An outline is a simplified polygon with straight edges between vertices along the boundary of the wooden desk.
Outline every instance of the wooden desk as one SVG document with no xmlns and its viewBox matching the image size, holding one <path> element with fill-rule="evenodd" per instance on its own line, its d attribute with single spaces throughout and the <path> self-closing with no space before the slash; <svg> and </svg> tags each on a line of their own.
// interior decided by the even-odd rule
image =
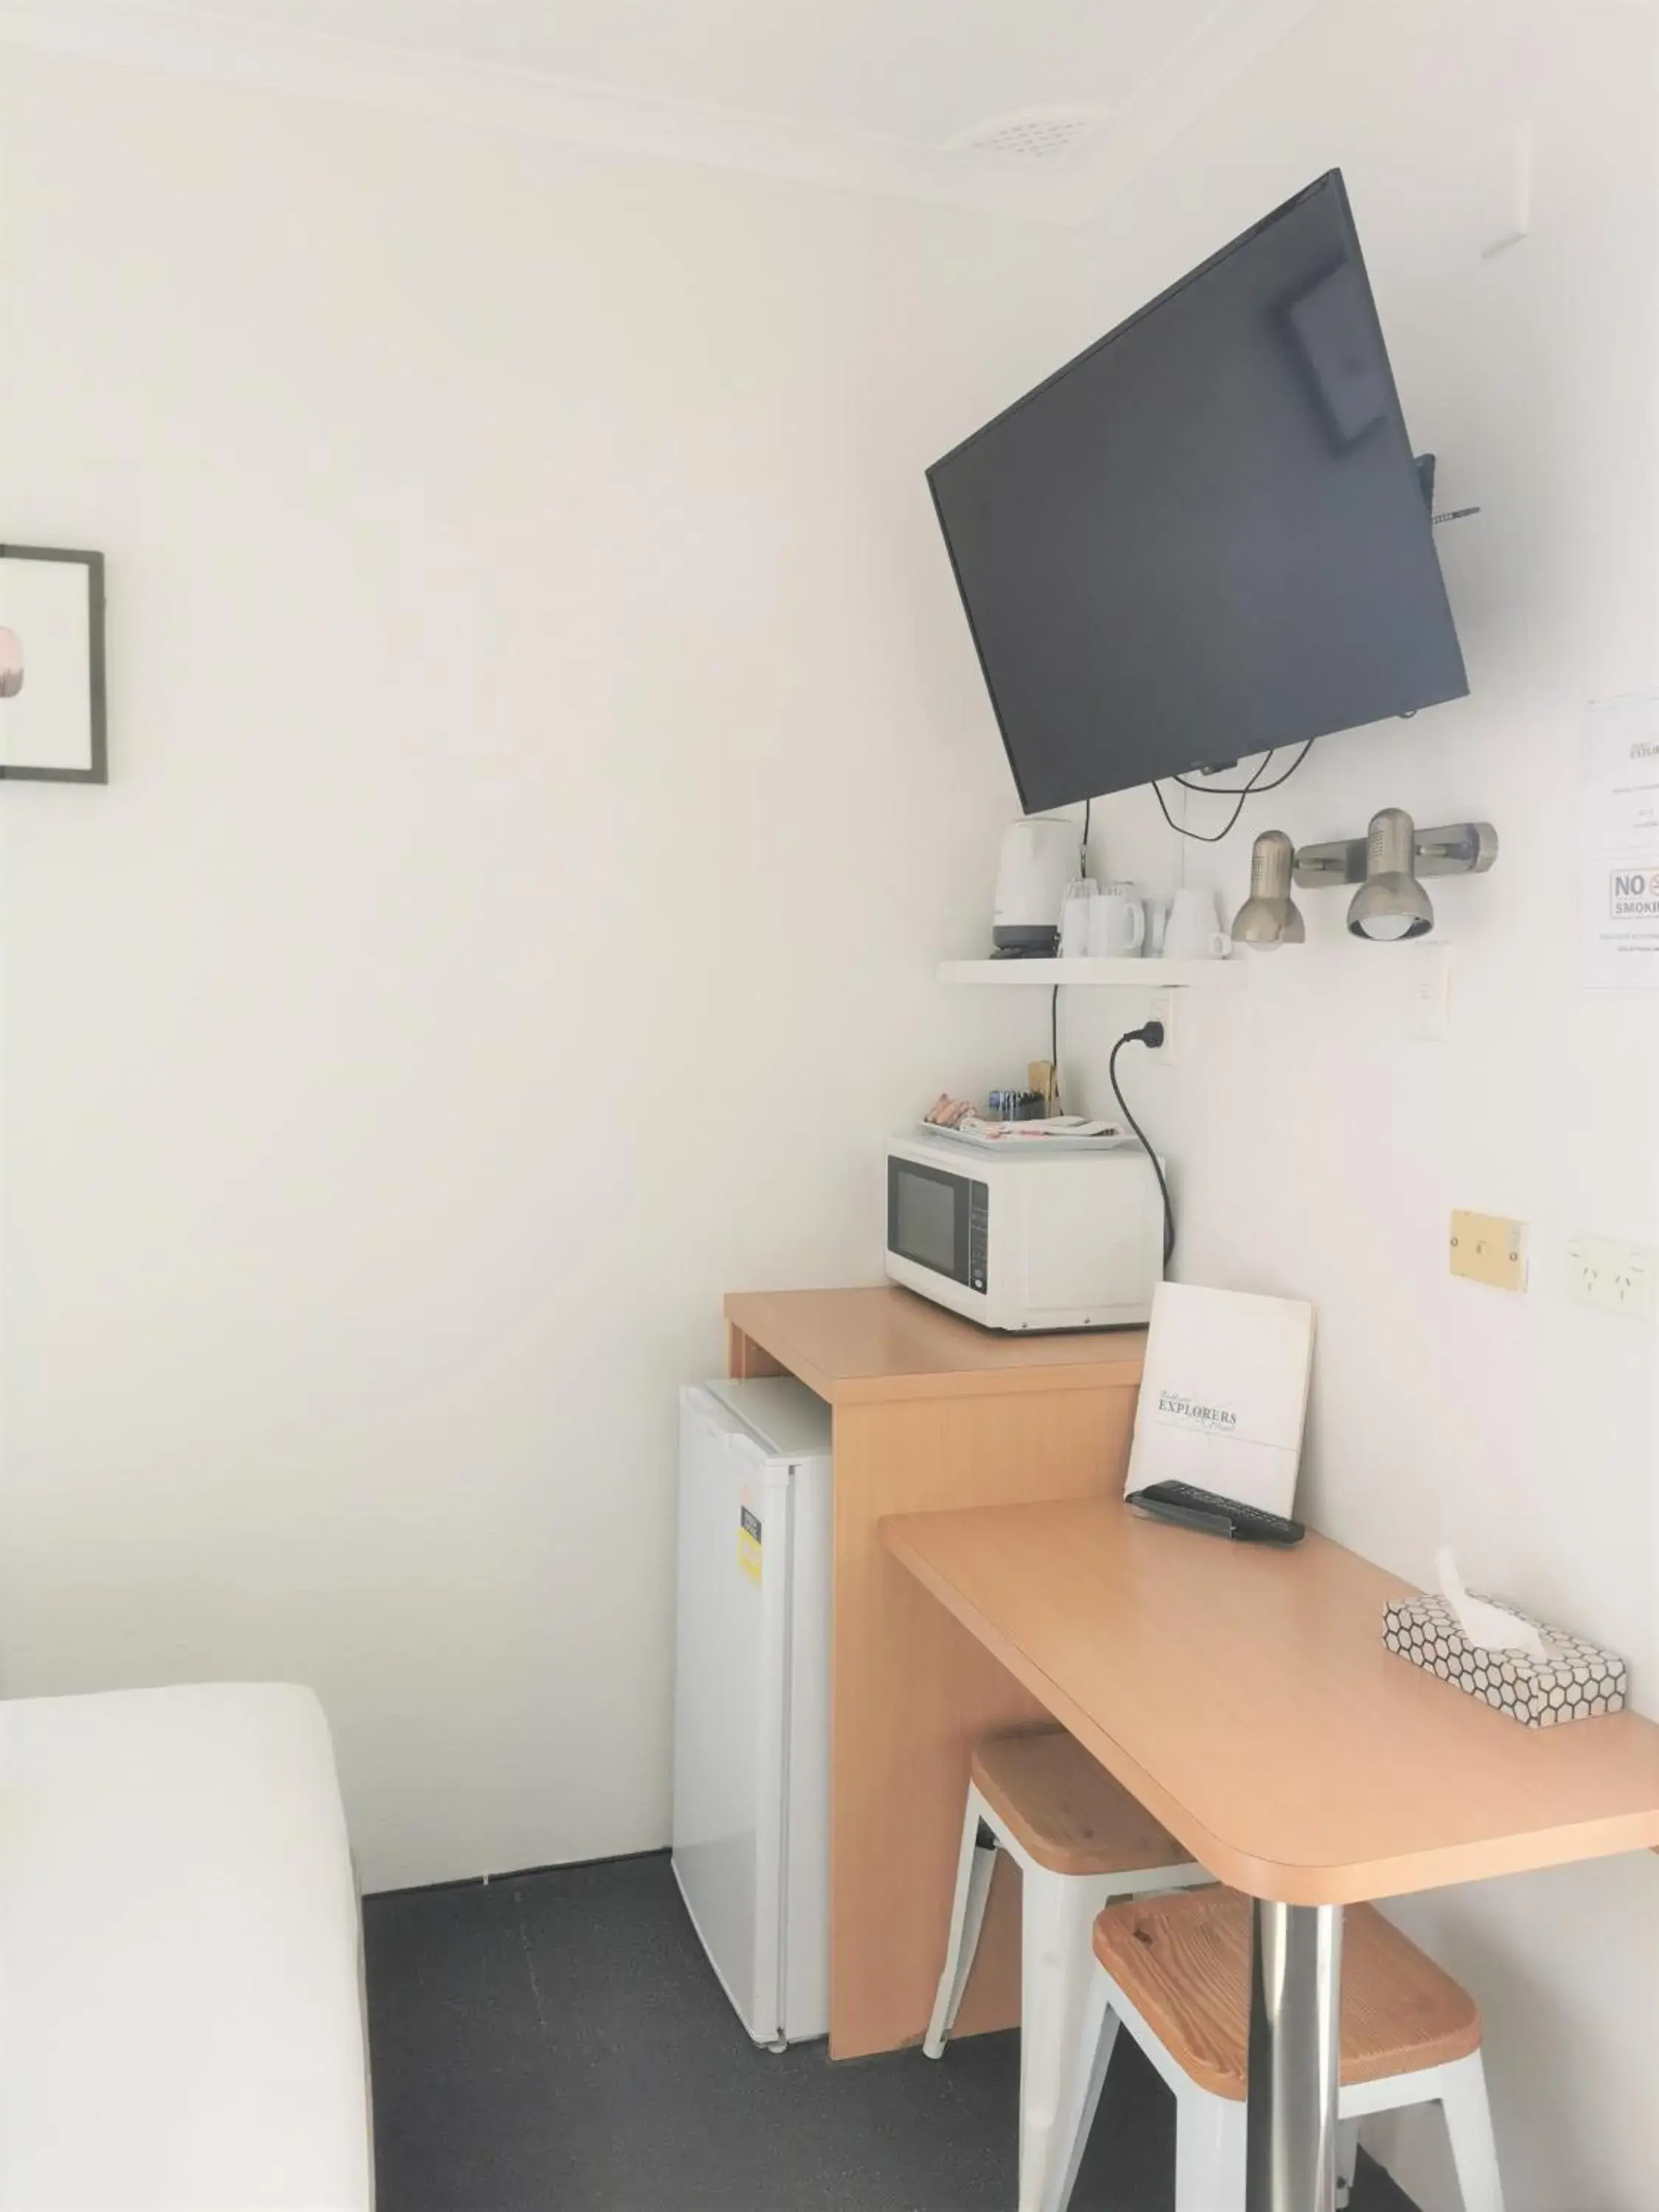
<svg viewBox="0 0 1659 2212">
<path fill-rule="evenodd" d="M 882 1548 L 878 1527 L 883 1515 L 942 1507 L 1087 1496 L 1121 1489 L 1144 1352 L 1142 1331 L 1023 1338 L 990 1334 L 902 1289 L 883 1288 L 729 1296 L 729 1370 L 738 1377 L 792 1372 L 832 1405 L 835 1520 L 832 1685 L 830 2051 L 839 2059 L 894 2048 L 922 2037 L 941 1968 L 971 1748 L 982 1733 L 1042 1717 L 1042 1702 L 935 1604 Z M 1012 2026 L 1018 2018 L 1018 1874 L 1000 1872 L 957 2032 Z"/>
<path fill-rule="evenodd" d="M 1116 1498 L 885 1518 L 881 1538 L 896 1559 L 1213 1873 L 1260 1900 L 1251 2054 L 1251 2206 L 1323 2212 L 1334 2191 L 1325 2145 L 1334 2137 L 1334 2045 L 1341 1906 L 1347 1903 L 1659 1845 L 1659 1726 L 1628 1713 L 1534 1733 L 1388 1653 L 1380 1637 L 1384 1601 L 1408 1586 L 1317 1535 L 1290 1553 L 1226 1545 L 1135 1516 Z"/>
</svg>

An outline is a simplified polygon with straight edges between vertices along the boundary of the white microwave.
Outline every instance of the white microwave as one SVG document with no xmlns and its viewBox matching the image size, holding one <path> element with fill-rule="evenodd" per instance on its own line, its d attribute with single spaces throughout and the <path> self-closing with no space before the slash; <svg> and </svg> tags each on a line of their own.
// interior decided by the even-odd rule
<svg viewBox="0 0 1659 2212">
<path fill-rule="evenodd" d="M 886 1268 L 890 1279 L 993 1330 L 1040 1331 L 1145 1324 L 1163 1271 L 1164 1214 L 1155 1171 L 1139 1146 L 1091 1152 L 1043 1152 L 1041 1140 L 1009 1139 L 1006 1152 L 973 1151 L 951 1139 L 896 1139 L 888 1146 Z"/>
</svg>

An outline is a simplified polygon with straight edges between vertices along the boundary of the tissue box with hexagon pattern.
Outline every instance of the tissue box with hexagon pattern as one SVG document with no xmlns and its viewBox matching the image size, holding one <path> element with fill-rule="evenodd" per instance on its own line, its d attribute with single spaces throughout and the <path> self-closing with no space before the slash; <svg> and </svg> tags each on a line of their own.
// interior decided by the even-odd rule
<svg viewBox="0 0 1659 2212">
<path fill-rule="evenodd" d="M 1547 1655 L 1541 1662 L 1521 1653 L 1478 1649 L 1468 1642 L 1450 1605 L 1441 1596 L 1425 1595 L 1389 1602 L 1384 1613 L 1384 1641 L 1390 1650 L 1530 1728 L 1540 1729 L 1621 1711 L 1626 1704 L 1628 1670 L 1622 1658 L 1583 1638 L 1568 1635 L 1511 1606 L 1500 1607 L 1540 1631 Z"/>
</svg>

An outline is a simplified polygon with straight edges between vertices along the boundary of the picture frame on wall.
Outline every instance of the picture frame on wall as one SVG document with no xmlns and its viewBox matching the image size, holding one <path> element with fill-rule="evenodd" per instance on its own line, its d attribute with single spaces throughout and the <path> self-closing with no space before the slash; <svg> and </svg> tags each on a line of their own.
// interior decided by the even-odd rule
<svg viewBox="0 0 1659 2212">
<path fill-rule="evenodd" d="M 104 560 L 99 552 L 0 544 L 0 779 L 94 783 L 107 783 Z"/>
</svg>

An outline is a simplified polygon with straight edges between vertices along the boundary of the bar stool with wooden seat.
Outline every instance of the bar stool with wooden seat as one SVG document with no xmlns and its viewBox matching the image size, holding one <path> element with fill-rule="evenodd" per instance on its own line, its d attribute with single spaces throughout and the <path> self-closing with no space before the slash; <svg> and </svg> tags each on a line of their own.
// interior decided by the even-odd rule
<svg viewBox="0 0 1659 2212">
<path fill-rule="evenodd" d="M 1051 1730 L 983 1739 L 973 1756 L 946 1955 L 923 2049 L 931 2058 L 942 2056 L 973 1966 L 999 1848 L 1018 1865 L 1022 1878 L 1022 1957 L 1019 2209 L 1032 2212 L 1042 2203 L 1055 2131 L 1073 2105 L 1085 2005 L 1094 1972 L 1089 1937 L 1096 1916 L 1110 1899 L 1212 1881 L 1161 1825 L 1066 1732 Z"/>
<path fill-rule="evenodd" d="M 1118 1905 L 1101 1911 L 1092 1941 L 1097 1961 L 1073 2075 L 1075 2091 L 1041 2212 L 1066 2212 L 1101 2094 L 1119 2023 L 1127 2027 L 1175 2094 L 1176 2107 L 1176 2212 L 1244 2212 L 1246 2196 L 1246 2093 L 1251 1938 L 1250 1901 L 1233 1890 L 1214 1887 L 1203 1893 Z M 1371 1906 L 1349 1906 L 1343 1931 L 1340 2115 L 1346 2133 L 1364 2114 L 1438 2101 L 1444 2112 L 1465 2212 L 1503 2212 L 1503 2200 L 1483 2069 L 1480 2011 L 1466 1991 Z"/>
</svg>

